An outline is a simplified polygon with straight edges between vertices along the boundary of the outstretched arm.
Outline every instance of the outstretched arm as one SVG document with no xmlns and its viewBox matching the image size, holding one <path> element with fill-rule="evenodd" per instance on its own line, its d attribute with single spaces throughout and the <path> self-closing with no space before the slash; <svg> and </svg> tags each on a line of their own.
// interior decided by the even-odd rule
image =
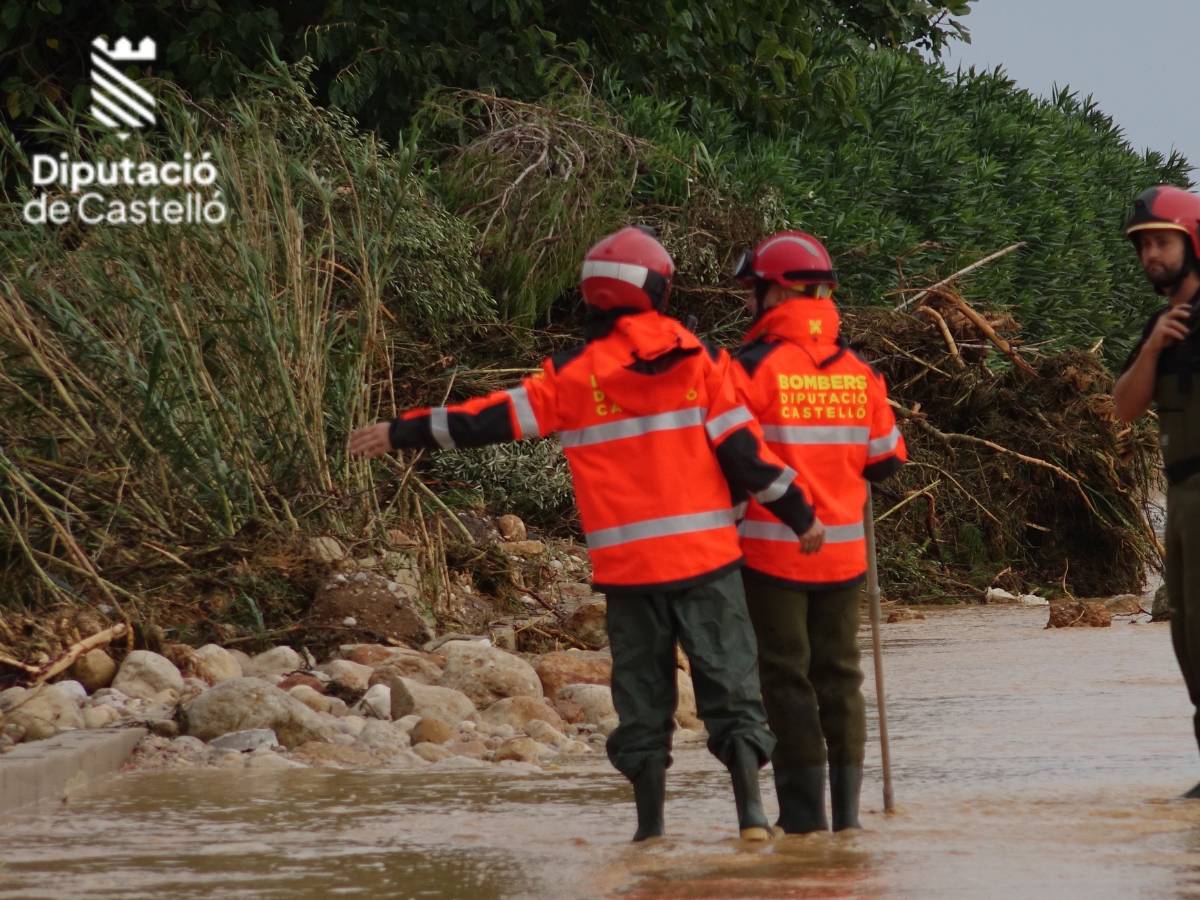
<svg viewBox="0 0 1200 900">
<path fill-rule="evenodd" d="M 357 430 L 350 436 L 349 451 L 352 456 L 370 459 L 400 448 L 450 449 L 474 447 L 544 436 L 557 428 L 551 365 L 547 361 L 542 372 L 524 380 L 520 386 L 447 406 L 418 408 L 403 413 L 397 418 Z"/>
</svg>

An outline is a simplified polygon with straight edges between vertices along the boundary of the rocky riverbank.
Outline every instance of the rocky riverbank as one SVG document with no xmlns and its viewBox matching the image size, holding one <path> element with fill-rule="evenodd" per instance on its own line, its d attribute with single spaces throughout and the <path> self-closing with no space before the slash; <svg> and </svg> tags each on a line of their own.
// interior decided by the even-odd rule
<svg viewBox="0 0 1200 900">
<path fill-rule="evenodd" d="M 1 748 L 44 738 L 68 729 L 145 725 L 152 731 L 135 752 L 130 768 L 217 766 L 284 768 L 304 766 L 388 767 L 513 765 L 544 766 L 603 750 L 604 737 L 617 725 L 609 686 L 611 658 L 607 651 L 569 650 L 533 655 L 502 650 L 483 637 L 446 640 L 431 651 L 377 644 L 346 644 L 320 665 L 290 646 L 278 646 L 253 656 L 212 644 L 196 649 L 174 644 L 163 654 L 135 649 L 118 666 L 104 649 L 93 650 L 76 662 L 69 679 L 32 689 L 14 687 L 0 693 Z M 680 667 L 678 721 L 682 741 L 703 739 L 689 677 Z"/>
</svg>

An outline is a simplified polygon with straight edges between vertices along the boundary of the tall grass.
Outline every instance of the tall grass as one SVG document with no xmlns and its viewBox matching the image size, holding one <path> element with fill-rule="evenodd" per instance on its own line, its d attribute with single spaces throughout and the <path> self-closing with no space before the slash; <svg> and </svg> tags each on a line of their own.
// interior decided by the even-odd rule
<svg viewBox="0 0 1200 900">
<path fill-rule="evenodd" d="M 120 146 L 60 118 L 44 120 L 40 135 L 46 147 L 65 148 L 75 157 L 174 158 L 211 149 L 230 214 L 224 226 L 53 227 L 13 223 L 21 197 L 8 198 L 11 215 L 0 239 L 8 250 L 0 274 L 0 597 L 32 603 L 51 597 L 129 599 L 167 572 L 201 570 L 206 553 L 247 533 L 361 535 L 378 493 L 368 466 L 349 462 L 342 451 L 349 430 L 393 409 L 392 373 L 420 347 L 447 343 L 456 323 L 492 319 L 493 303 L 481 285 L 471 229 L 432 199 L 413 172 L 410 149 L 389 150 L 338 114 L 313 106 L 303 72 L 279 71 L 254 81 L 224 109 L 197 107 L 162 86 L 165 132 Z"/>
</svg>

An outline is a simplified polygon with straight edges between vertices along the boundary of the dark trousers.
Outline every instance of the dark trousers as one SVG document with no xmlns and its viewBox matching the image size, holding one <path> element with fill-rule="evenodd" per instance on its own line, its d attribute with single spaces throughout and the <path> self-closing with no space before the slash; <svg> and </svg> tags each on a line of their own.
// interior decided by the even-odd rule
<svg viewBox="0 0 1200 900">
<path fill-rule="evenodd" d="M 747 603 L 757 636 L 761 682 L 770 725 L 778 740 L 772 759 L 776 770 L 801 767 L 861 765 L 864 757 L 866 731 L 864 698 L 861 691 L 862 678 L 857 641 L 862 586 L 826 591 L 803 591 L 786 588 L 746 572 L 744 576 Z"/>
<path fill-rule="evenodd" d="M 1171 613 L 1170 627 L 1173 646 L 1191 701 L 1196 709 L 1193 716 L 1194 732 L 1200 746 L 1200 476 L 1196 476 L 1169 488 L 1167 495 L 1167 519 L 1165 533 L 1165 580 Z"/>
<path fill-rule="evenodd" d="M 632 780 L 650 760 L 671 765 L 670 749 L 677 701 L 675 648 L 678 641 L 690 661 L 698 713 L 709 733 L 708 749 L 728 766 L 740 741 L 752 748 L 762 764 L 770 758 L 775 742 L 767 727 L 758 674 L 754 632 L 746 608 L 740 573 L 736 570 L 704 584 L 673 591 L 611 594 L 607 599 L 607 628 L 613 658 L 612 693 L 620 724 L 607 741 L 608 758 L 617 769 Z"/>
</svg>

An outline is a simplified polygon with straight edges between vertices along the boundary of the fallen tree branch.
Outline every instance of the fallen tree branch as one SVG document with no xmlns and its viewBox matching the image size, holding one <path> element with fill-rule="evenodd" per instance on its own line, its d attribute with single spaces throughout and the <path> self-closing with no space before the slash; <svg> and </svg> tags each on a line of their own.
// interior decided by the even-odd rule
<svg viewBox="0 0 1200 900">
<path fill-rule="evenodd" d="M 92 650 L 107 644 L 126 633 L 127 627 L 123 622 L 101 631 L 72 645 L 63 655 L 39 671 L 30 686 L 37 686 L 56 676 L 67 669 L 81 656 Z"/>
<path fill-rule="evenodd" d="M 1020 357 L 1010 343 L 997 333 L 982 315 L 981 315 L 962 298 L 956 294 L 945 292 L 939 292 L 939 296 L 943 297 L 959 310 L 999 349 L 1009 357 L 1014 364 L 1030 375 L 1036 375 L 1035 370 L 1024 360 Z"/>
<path fill-rule="evenodd" d="M 940 478 L 920 489 L 909 493 L 906 497 L 883 513 L 876 518 L 876 523 L 881 522 L 889 516 L 917 498 L 926 494 L 933 490 L 942 482 Z"/>
<path fill-rule="evenodd" d="M 953 337 L 945 320 L 940 313 L 926 305 L 917 309 L 914 313 L 932 318 L 939 329 L 953 359 L 959 368 L 965 368 L 965 363 L 962 358 L 959 348 Z"/>
<path fill-rule="evenodd" d="M 929 294 L 945 287 L 957 279 L 990 263 L 1007 255 L 1012 252 L 1025 246 L 1026 242 L 1020 241 L 975 262 L 928 288 L 921 290 L 908 300 L 903 301 L 894 308 L 898 311 L 902 310 L 911 305 L 920 303 Z"/>
</svg>

